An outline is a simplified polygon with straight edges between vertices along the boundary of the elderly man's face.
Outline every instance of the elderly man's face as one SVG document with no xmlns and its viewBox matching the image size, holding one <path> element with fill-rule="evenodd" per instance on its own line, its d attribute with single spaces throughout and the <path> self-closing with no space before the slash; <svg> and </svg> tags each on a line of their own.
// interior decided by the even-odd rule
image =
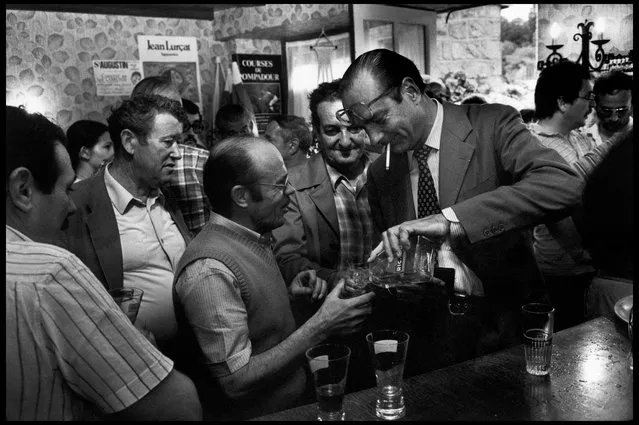
<svg viewBox="0 0 639 425">
<path fill-rule="evenodd" d="M 155 189 L 170 181 L 171 177 L 176 165 L 177 160 L 181 158 L 178 148 L 178 143 L 181 139 L 183 127 L 181 122 L 171 114 L 165 113 L 159 113 L 154 117 L 150 131 L 144 140 L 138 140 L 133 152 L 135 168 L 139 174 L 141 180 L 150 188 Z"/>
<path fill-rule="evenodd" d="M 632 98 L 630 90 L 620 90 L 610 94 L 604 94 L 597 97 L 595 110 L 601 126 L 606 130 L 610 132 L 616 132 L 624 128 L 629 122 L 631 114 L 631 106 Z"/>
<path fill-rule="evenodd" d="M 288 183 L 288 173 L 281 155 L 272 144 L 260 144 L 253 153 L 253 157 L 257 164 L 259 176 L 258 181 L 253 183 L 260 196 L 251 196 L 248 211 L 257 232 L 263 234 L 284 225 L 284 217 L 294 189 Z"/>
</svg>

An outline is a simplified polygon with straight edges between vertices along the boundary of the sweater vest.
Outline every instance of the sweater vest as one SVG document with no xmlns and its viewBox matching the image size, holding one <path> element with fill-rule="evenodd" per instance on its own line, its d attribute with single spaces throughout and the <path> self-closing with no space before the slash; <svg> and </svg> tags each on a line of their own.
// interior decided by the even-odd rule
<svg viewBox="0 0 639 425">
<path fill-rule="evenodd" d="M 221 262 L 231 270 L 238 282 L 242 299 L 247 311 L 249 337 L 252 347 L 252 355 L 257 355 L 275 346 L 288 337 L 296 328 L 290 305 L 287 288 L 271 249 L 239 233 L 214 223 L 208 223 L 187 247 L 179 262 L 175 275 L 175 281 L 187 265 L 200 259 L 211 258 Z M 280 380 L 275 388 L 271 387 L 264 391 L 263 396 L 257 397 L 250 401 L 239 401 L 229 400 L 229 418 L 244 418 L 287 407 L 304 391 L 306 378 L 301 367 Z M 212 391 L 217 385 L 199 375 L 203 373 L 210 377 L 203 366 L 204 359 L 186 317 L 178 295 L 174 292 L 174 301 L 179 328 L 183 338 L 184 346 L 178 364 L 182 363 L 187 374 L 192 375 L 194 371 L 198 376 L 193 376 L 201 395 L 219 393 L 219 387 Z M 226 409 L 223 404 L 216 403 L 217 414 Z M 202 402 L 206 414 L 206 404 L 214 401 L 210 399 Z M 192 367 L 195 360 L 201 367 Z M 202 385 L 210 388 L 202 391 Z"/>
</svg>

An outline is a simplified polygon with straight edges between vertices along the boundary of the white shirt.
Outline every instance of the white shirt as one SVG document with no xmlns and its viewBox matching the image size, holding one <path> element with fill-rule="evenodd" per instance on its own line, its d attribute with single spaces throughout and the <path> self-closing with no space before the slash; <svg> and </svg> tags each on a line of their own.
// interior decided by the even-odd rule
<svg viewBox="0 0 639 425">
<path fill-rule="evenodd" d="M 451 249 L 450 239 L 464 235 L 464 231 L 453 210 L 449 207 L 442 210 L 444 217 L 451 222 L 450 235 L 445 240 L 439 250 L 438 261 L 440 267 L 449 267 L 455 269 L 455 279 L 454 286 L 456 291 L 478 296 L 484 296 L 483 284 L 476 274 L 459 259 Z M 443 124 L 443 107 L 437 100 L 433 100 L 437 105 L 437 112 L 433 126 L 424 144 L 431 148 L 427 161 L 433 180 L 437 196 L 439 201 L 439 153 Z M 413 151 L 408 151 L 409 172 L 416 217 L 418 212 L 418 188 L 419 172 L 417 160 L 413 158 Z"/>
<path fill-rule="evenodd" d="M 122 250 L 123 266 L 123 286 L 140 288 L 144 291 L 142 301 L 136 321 L 140 321 L 146 328 L 152 331 L 159 345 L 172 339 L 177 333 L 177 323 L 174 311 L 172 290 L 174 274 L 178 262 L 185 249 L 185 242 L 175 223 L 163 204 L 164 196 L 149 197 L 145 203 L 136 198 L 114 179 L 107 168 L 104 175 L 107 191 L 111 200 L 119 231 Z"/>
</svg>

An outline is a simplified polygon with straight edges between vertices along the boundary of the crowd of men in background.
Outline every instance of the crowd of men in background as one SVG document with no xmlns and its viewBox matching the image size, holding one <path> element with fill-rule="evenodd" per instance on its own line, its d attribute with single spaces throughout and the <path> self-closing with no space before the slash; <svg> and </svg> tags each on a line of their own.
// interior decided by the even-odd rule
<svg viewBox="0 0 639 425">
<path fill-rule="evenodd" d="M 224 105 L 215 116 L 215 141 L 207 138 L 198 106 L 182 97 L 169 79 L 150 76 L 137 83 L 130 98 L 114 109 L 105 124 L 84 120 L 73 124 L 66 132 L 45 118 L 16 107 L 6 107 L 7 375 L 7 420 L 127 419 L 187 420 L 246 419 L 315 400 L 303 352 L 322 341 L 346 343 L 353 350 L 347 391 L 371 387 L 375 382 L 364 334 L 373 329 L 395 327 L 412 334 L 405 374 L 410 376 L 520 343 L 520 305 L 534 300 L 550 301 L 557 309 L 557 331 L 598 314 L 611 314 L 615 299 L 632 292 L 632 242 L 611 234 L 632 232 L 632 78 L 618 71 L 603 75 L 595 81 L 575 63 L 562 62 L 542 70 L 535 91 L 535 118 L 526 118 L 516 109 L 477 97 L 455 105 L 439 97 L 436 86 L 426 85 L 413 61 L 385 48 L 358 56 L 341 79 L 320 84 L 309 96 L 310 126 L 303 117 L 274 114 L 260 137 L 254 114 L 239 104 Z M 344 272 L 384 252 L 393 261 L 417 234 L 440 242 L 433 284 L 448 291 L 431 293 L 422 289 L 405 297 L 383 297 L 373 293 L 343 298 Z M 106 289 L 137 287 L 145 291 L 135 325 L 121 312 Z M 452 293 L 467 294 L 473 307 L 463 318 L 452 320 L 442 301 Z"/>
</svg>

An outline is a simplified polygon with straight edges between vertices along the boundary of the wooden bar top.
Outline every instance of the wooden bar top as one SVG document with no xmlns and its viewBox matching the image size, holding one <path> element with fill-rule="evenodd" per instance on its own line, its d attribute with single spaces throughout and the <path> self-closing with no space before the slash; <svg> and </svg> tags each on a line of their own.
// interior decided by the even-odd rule
<svg viewBox="0 0 639 425">
<path fill-rule="evenodd" d="M 525 370 L 523 344 L 448 367 L 405 379 L 403 387 L 406 406 L 406 415 L 403 420 L 633 420 L 633 371 L 629 369 L 626 357 L 631 345 L 627 333 L 627 325 L 618 318 L 614 321 L 601 317 L 554 334 L 550 376 L 544 377 L 531 376 Z M 375 387 L 345 395 L 344 406 L 347 420 L 375 420 Z M 317 402 L 253 419 L 279 421 L 316 421 Z"/>
</svg>

